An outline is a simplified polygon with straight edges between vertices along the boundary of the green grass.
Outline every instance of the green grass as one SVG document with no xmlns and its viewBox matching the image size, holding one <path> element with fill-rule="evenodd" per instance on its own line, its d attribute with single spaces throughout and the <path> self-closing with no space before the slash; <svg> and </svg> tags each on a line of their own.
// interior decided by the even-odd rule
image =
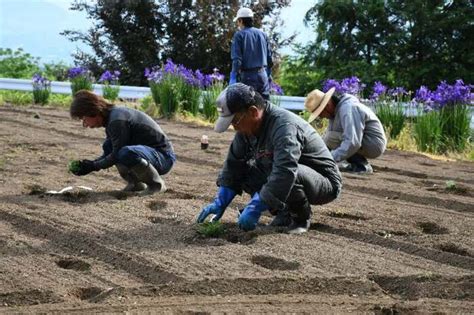
<svg viewBox="0 0 474 315">
<path fill-rule="evenodd" d="M 225 231 L 225 229 L 221 222 L 217 221 L 215 222 L 205 222 L 199 225 L 198 229 L 198 233 L 206 237 L 211 237 L 213 238 L 221 236 Z"/>
</svg>

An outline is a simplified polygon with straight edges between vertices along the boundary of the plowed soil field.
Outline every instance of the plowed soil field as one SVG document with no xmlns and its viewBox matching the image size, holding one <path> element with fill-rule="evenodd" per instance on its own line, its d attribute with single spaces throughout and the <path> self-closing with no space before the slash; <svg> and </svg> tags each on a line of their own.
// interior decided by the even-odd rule
<svg viewBox="0 0 474 315">
<path fill-rule="evenodd" d="M 235 224 L 237 211 L 248 200 L 249 196 L 237 197 L 222 218 L 226 231 L 220 238 L 205 238 L 198 233 L 195 219 L 202 206 L 211 201 L 216 190 L 215 181 L 234 132 L 216 134 L 209 128 L 163 120 L 158 121 L 172 140 L 178 157 L 178 163 L 165 178 L 168 188 L 167 193 L 150 196 L 129 196 L 119 192 L 125 185 L 114 168 L 77 178 L 67 172 L 68 160 L 80 158 L 94 158 L 100 155 L 104 129 L 86 130 L 77 122 L 70 119 L 66 110 L 31 107 L 1 106 L 0 111 L 0 313 L 23 313 L 36 312 L 59 313 L 121 312 L 232 313 L 338 313 L 355 312 L 385 314 L 423 312 L 474 313 L 474 164 L 466 162 L 446 162 L 407 152 L 389 151 L 381 158 L 373 161 L 375 173 L 370 176 L 344 175 L 343 193 L 338 200 L 325 206 L 313 207 L 314 215 L 311 229 L 307 234 L 294 236 L 262 226 L 250 233 L 240 232 Z M 44 192 L 81 184 L 94 190 L 51 195 Z M 199 141 L 202 134 L 209 134 L 209 150 L 201 150 Z M 261 223 L 268 223 L 272 217 L 264 216 Z"/>
</svg>

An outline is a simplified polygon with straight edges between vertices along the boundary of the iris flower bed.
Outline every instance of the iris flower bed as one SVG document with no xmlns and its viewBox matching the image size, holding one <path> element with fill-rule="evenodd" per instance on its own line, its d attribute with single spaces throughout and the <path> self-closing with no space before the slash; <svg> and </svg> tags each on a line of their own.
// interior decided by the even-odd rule
<svg viewBox="0 0 474 315">
<path fill-rule="evenodd" d="M 434 153 L 462 152 L 469 146 L 470 136 L 470 107 L 473 103 L 472 85 L 467 85 L 461 80 L 457 80 L 452 86 L 443 80 L 433 91 L 422 85 L 412 98 L 412 93 L 401 87 L 390 88 L 377 81 L 374 85 L 367 103 L 373 106 L 386 131 L 387 136 L 392 139 L 399 137 L 402 131 L 409 121 L 406 114 L 407 111 L 414 110 L 418 114 L 412 119 L 413 135 L 418 151 Z M 361 98 L 366 85 L 361 82 L 357 77 L 350 77 L 339 81 L 332 79 L 326 80 L 323 85 L 323 92 L 333 87 L 337 88 L 335 93 L 340 95 L 346 93 L 355 95 Z"/>
<path fill-rule="evenodd" d="M 216 71 L 212 74 L 203 74 L 198 70 L 194 71 L 183 66 L 175 64 L 170 58 L 166 63 L 160 67 L 156 66 L 150 69 L 145 69 L 145 76 L 148 80 L 155 104 L 160 108 L 161 114 L 167 117 L 171 117 L 179 111 L 189 112 L 193 115 L 197 115 L 199 111 L 199 106 L 201 99 L 202 89 L 211 94 L 211 96 L 204 96 L 203 99 L 204 114 L 206 118 L 215 119 L 216 115 L 209 107 L 209 99 L 220 92 L 224 88 L 223 79 L 225 77 Z"/>
<path fill-rule="evenodd" d="M 51 81 L 37 73 L 36 75 L 35 73 L 32 79 L 33 81 L 33 100 L 35 104 L 39 104 L 44 105 L 48 103 L 49 97 L 51 93 Z"/>
<path fill-rule="evenodd" d="M 87 90 L 92 91 L 93 89 L 93 78 L 89 70 L 81 67 L 73 67 L 68 70 L 68 74 L 67 76 L 71 82 L 71 89 L 73 97 L 79 90 Z"/>
<path fill-rule="evenodd" d="M 116 70 L 112 71 L 106 70 L 101 76 L 98 82 L 103 84 L 103 97 L 113 102 L 117 99 L 120 91 L 120 82 L 119 84 L 120 71 Z"/>
</svg>

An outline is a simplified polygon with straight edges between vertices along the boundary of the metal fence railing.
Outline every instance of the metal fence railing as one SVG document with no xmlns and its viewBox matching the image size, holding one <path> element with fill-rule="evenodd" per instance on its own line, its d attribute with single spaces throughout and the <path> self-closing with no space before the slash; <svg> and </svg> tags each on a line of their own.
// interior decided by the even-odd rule
<svg viewBox="0 0 474 315">
<path fill-rule="evenodd" d="M 0 78 L 0 90 L 33 91 L 32 80 L 22 79 Z M 126 99 L 139 99 L 151 94 L 150 87 L 122 86 L 120 88 L 119 97 Z M 305 97 L 279 96 L 278 99 L 279 106 L 289 110 L 303 110 Z M 51 81 L 51 93 L 67 94 L 71 94 L 71 89 L 70 82 Z M 93 87 L 95 93 L 102 95 L 102 84 L 94 84 Z"/>
</svg>

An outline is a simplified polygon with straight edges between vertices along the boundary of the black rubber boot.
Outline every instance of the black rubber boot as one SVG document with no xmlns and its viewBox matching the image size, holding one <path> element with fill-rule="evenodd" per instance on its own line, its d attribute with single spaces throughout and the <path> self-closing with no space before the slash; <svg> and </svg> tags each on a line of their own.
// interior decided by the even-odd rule
<svg viewBox="0 0 474 315">
<path fill-rule="evenodd" d="M 131 170 L 132 174 L 141 182 L 144 182 L 147 186 L 147 188 L 144 192 L 144 194 L 152 194 L 166 191 L 166 186 L 163 179 L 161 177 L 158 172 L 153 165 L 151 165 L 147 160 L 141 159 L 140 163 L 132 167 Z"/>
<path fill-rule="evenodd" d="M 291 217 L 288 211 L 287 210 L 283 210 L 278 212 L 272 221 L 269 225 L 273 227 L 288 227 L 291 223 L 292 222 Z"/>
<path fill-rule="evenodd" d="M 307 232 L 310 226 L 312 214 L 311 206 L 304 191 L 304 187 L 300 184 L 295 184 L 287 200 L 287 205 L 288 211 L 291 217 L 291 223 L 288 228 L 288 233 L 293 234 L 299 234 Z"/>
<path fill-rule="evenodd" d="M 300 234 L 305 233 L 309 230 L 311 222 L 312 212 L 309 202 L 307 201 L 296 210 L 291 212 L 291 217 L 292 221 L 288 228 L 288 234 Z"/>
<path fill-rule="evenodd" d="M 129 168 L 121 164 L 116 164 L 116 167 L 120 175 L 127 183 L 127 185 L 121 191 L 130 192 L 144 191 L 147 187 L 143 182 L 138 181 L 136 177 L 131 173 Z"/>
</svg>

